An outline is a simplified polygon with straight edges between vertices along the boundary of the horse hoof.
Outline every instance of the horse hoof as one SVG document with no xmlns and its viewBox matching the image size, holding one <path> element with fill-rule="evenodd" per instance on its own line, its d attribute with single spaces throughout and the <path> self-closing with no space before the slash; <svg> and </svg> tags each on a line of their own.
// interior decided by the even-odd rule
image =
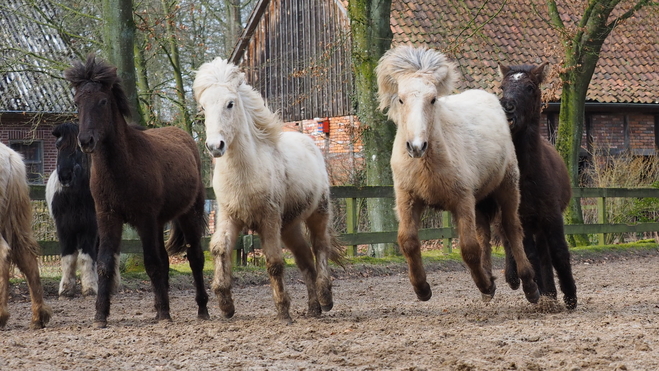
<svg viewBox="0 0 659 371">
<path fill-rule="evenodd" d="M 283 324 L 287 326 L 292 324 L 293 322 L 290 316 L 291 315 L 286 315 L 288 316 L 278 316 L 278 320 Z"/>
<path fill-rule="evenodd" d="M 38 311 L 34 317 L 33 315 L 33 319 L 30 325 L 30 329 L 41 329 L 46 327 L 50 320 L 52 315 L 52 310 L 46 306 L 42 306 Z"/>
<path fill-rule="evenodd" d="M 492 279 L 492 284 L 490 288 L 487 292 L 482 292 L 482 301 L 486 303 L 490 302 L 494 296 L 496 291 L 496 286 Z"/>
<path fill-rule="evenodd" d="M 107 321 L 94 321 L 93 326 L 96 329 L 102 329 L 107 327 Z"/>
<path fill-rule="evenodd" d="M 529 302 L 534 304 L 538 302 L 540 297 L 540 293 L 538 289 L 537 284 L 532 281 L 526 285 L 526 282 L 523 286 L 523 290 L 527 299 Z"/>
<path fill-rule="evenodd" d="M 333 302 L 331 302 L 327 305 L 322 305 L 321 308 L 323 312 L 327 312 L 331 310 L 333 307 Z"/>
<path fill-rule="evenodd" d="M 572 310 L 576 309 L 577 305 L 577 300 L 576 296 L 574 297 L 566 297 L 568 296 L 564 297 L 564 301 L 567 309 Z"/>
<path fill-rule="evenodd" d="M 201 320 L 209 320 L 210 318 L 207 308 L 199 308 L 197 318 Z"/>
<path fill-rule="evenodd" d="M 416 294 L 418 299 L 421 301 L 428 301 L 432 296 L 432 291 L 428 283 L 426 282 L 421 286 L 423 287 L 419 288 L 415 287 L 414 290 Z"/>
<path fill-rule="evenodd" d="M 0 313 L 0 328 L 4 328 L 6 325 L 8 321 L 9 317 L 9 313 L 4 311 L 3 311 L 1 312 Z"/>
<path fill-rule="evenodd" d="M 506 276 L 506 281 L 511 289 L 513 290 L 517 290 L 520 286 L 520 280 L 516 275 L 513 277 Z"/>
</svg>

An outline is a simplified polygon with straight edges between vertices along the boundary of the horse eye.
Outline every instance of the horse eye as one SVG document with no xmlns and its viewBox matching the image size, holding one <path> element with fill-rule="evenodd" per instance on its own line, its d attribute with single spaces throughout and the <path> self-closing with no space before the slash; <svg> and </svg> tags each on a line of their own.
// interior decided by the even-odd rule
<svg viewBox="0 0 659 371">
<path fill-rule="evenodd" d="M 403 101 L 400 97 L 399 100 L 398 100 L 401 105 L 403 104 Z"/>
<path fill-rule="evenodd" d="M 436 101 L 436 99 L 434 96 L 430 102 L 431 105 L 434 105 Z"/>
<path fill-rule="evenodd" d="M 229 101 L 227 105 L 228 110 L 229 109 L 233 108 L 234 105 L 234 101 Z"/>
<path fill-rule="evenodd" d="M 107 104 L 107 99 L 104 98 L 99 101 L 99 105 L 104 106 Z"/>
</svg>

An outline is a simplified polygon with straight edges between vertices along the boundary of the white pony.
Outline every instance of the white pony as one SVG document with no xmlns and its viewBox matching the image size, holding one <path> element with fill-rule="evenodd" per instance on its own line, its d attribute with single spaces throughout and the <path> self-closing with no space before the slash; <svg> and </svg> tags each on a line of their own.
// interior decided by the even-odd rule
<svg viewBox="0 0 659 371">
<path fill-rule="evenodd" d="M 35 329 L 44 328 L 52 316 L 52 310 L 43 302 L 43 290 L 40 279 L 37 256 L 41 250 L 33 235 L 31 227 L 32 219 L 32 207 L 30 201 L 25 166 L 20 155 L 4 144 L 0 142 L 0 328 L 4 327 L 8 321 L 9 315 L 7 303 L 9 295 L 9 275 L 13 262 L 24 275 L 28 286 L 32 302 L 32 317 L 30 327 Z"/>
<path fill-rule="evenodd" d="M 333 305 L 330 274 L 327 263 L 328 259 L 340 261 L 342 251 L 333 236 L 329 198 L 329 182 L 321 152 L 309 136 L 294 132 L 282 132 L 280 119 L 266 107 L 260 94 L 245 82 L 244 74 L 234 65 L 217 57 L 213 62 L 203 64 L 197 72 L 193 87 L 195 98 L 205 114 L 206 146 L 215 159 L 213 186 L 218 204 L 217 227 L 209 245 L 216 265 L 212 286 L 224 315 L 228 318 L 234 314 L 234 306 L 231 294 L 231 253 L 239 233 L 245 227 L 258 231 L 261 240 L 279 319 L 286 322 L 292 321 L 289 313 L 290 299 L 283 285 L 284 260 L 282 256 L 281 241 L 293 253 L 308 290 L 308 314 L 313 317 L 331 309 Z M 302 227 L 304 221 L 309 231 L 312 249 L 308 246 Z"/>
<path fill-rule="evenodd" d="M 421 259 L 418 232 L 421 212 L 427 206 L 450 211 L 456 219 L 461 253 L 484 300 L 491 300 L 496 288 L 491 270 L 490 219 L 493 209 L 501 212 L 502 236 L 509 240 L 526 296 L 530 302 L 537 302 L 539 295 L 532 268 L 523 250 L 522 231 L 517 213 L 519 202 L 519 172 L 514 148 L 506 117 L 496 96 L 481 90 L 472 90 L 449 96 L 457 79 L 456 67 L 437 51 L 409 46 L 397 46 L 384 54 L 376 69 L 379 92 L 380 110 L 388 109 L 388 116 L 398 125 L 392 153 L 391 162 L 396 199 L 396 209 L 399 220 L 398 242 L 408 261 L 410 279 L 419 300 L 429 300 L 432 294 Z"/>
</svg>

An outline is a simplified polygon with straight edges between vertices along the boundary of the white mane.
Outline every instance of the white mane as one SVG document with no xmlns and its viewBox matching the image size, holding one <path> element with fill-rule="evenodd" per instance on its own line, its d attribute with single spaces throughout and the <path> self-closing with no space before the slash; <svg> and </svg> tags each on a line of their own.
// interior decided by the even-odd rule
<svg viewBox="0 0 659 371">
<path fill-rule="evenodd" d="M 268 140 L 276 142 L 281 132 L 282 122 L 278 114 L 274 113 L 266 106 L 261 94 L 246 83 L 244 73 L 240 71 L 238 67 L 219 57 L 210 62 L 202 64 L 198 70 L 193 86 L 194 95 L 196 100 L 200 101 L 201 96 L 205 94 L 220 94 L 219 90 L 213 88 L 218 87 L 222 87 L 231 91 L 238 93 L 244 106 L 246 115 L 250 118 L 250 128 L 254 136 L 261 140 Z"/>
<path fill-rule="evenodd" d="M 417 48 L 408 45 L 393 48 L 386 52 L 380 60 L 376 69 L 379 101 L 379 109 L 384 110 L 389 108 L 388 115 L 392 120 L 396 113 L 396 105 L 390 104 L 397 98 L 398 80 L 406 76 L 424 76 L 435 85 L 439 96 L 447 95 L 451 93 L 459 77 L 454 63 L 448 61 L 444 54 L 437 51 L 423 48 Z"/>
</svg>

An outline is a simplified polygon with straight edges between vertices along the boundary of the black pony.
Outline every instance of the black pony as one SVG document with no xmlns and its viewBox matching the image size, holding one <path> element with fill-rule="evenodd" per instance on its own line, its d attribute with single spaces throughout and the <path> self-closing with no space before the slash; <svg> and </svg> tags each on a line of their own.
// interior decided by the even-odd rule
<svg viewBox="0 0 659 371">
<path fill-rule="evenodd" d="M 71 123 L 64 123 L 55 127 L 52 133 L 57 139 L 55 144 L 58 152 L 57 159 L 57 167 L 48 180 L 46 191 L 48 206 L 52 217 L 54 218 L 61 250 L 62 278 L 60 283 L 59 292 L 60 297 L 71 297 L 75 296 L 76 280 L 76 267 L 79 262 L 81 273 L 82 296 L 96 295 L 98 288 L 98 279 L 96 266 L 97 246 L 98 242 L 96 217 L 94 203 L 89 186 L 90 172 L 90 160 L 89 155 L 82 152 L 77 145 L 78 125 Z"/>
<path fill-rule="evenodd" d="M 571 268 L 570 255 L 565 237 L 562 213 L 569 203 L 571 196 L 571 185 L 567 169 L 561 157 L 551 144 L 540 136 L 541 96 L 540 86 L 543 81 L 546 62 L 538 66 L 500 66 L 502 96 L 500 102 L 508 118 L 517 156 L 520 173 L 520 188 L 521 198 L 519 212 L 524 232 L 524 243 L 525 251 L 535 270 L 535 276 L 541 295 L 549 296 L 555 299 L 557 295 L 553 272 L 555 268 L 567 309 L 574 309 L 577 304 L 576 287 Z M 513 288 L 519 285 L 514 260 L 507 253 L 506 280 Z"/>
</svg>

